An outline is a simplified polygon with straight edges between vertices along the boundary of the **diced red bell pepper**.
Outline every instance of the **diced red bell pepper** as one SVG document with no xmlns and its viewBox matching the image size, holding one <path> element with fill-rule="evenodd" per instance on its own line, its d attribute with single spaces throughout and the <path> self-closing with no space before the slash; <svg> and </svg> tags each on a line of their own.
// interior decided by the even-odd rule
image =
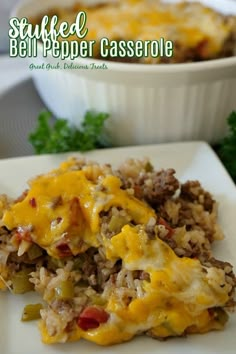
<svg viewBox="0 0 236 354">
<path fill-rule="evenodd" d="M 68 257 L 72 255 L 71 249 L 70 248 L 67 243 L 63 242 L 65 243 L 62 243 L 56 246 L 56 247 L 59 252 L 59 256 L 62 257 Z"/>
<path fill-rule="evenodd" d="M 169 224 L 161 217 L 159 219 L 159 224 L 165 226 L 165 227 L 168 231 L 168 234 L 166 236 L 167 238 L 171 238 L 174 232 L 173 228 L 171 228 Z"/>
<path fill-rule="evenodd" d="M 85 331 L 96 328 L 102 323 L 106 323 L 109 319 L 109 315 L 104 309 L 91 306 L 92 307 L 86 307 L 82 312 L 79 317 L 77 321 L 78 326 L 83 330 Z"/>
<path fill-rule="evenodd" d="M 30 242 L 32 242 L 31 233 L 29 228 L 25 227 L 18 227 L 16 233 L 16 238 L 18 241 L 22 241 L 22 240 Z"/>
<path fill-rule="evenodd" d="M 32 208 L 36 208 L 37 207 L 37 203 L 35 198 L 31 198 L 29 201 L 29 205 L 30 204 Z"/>
</svg>

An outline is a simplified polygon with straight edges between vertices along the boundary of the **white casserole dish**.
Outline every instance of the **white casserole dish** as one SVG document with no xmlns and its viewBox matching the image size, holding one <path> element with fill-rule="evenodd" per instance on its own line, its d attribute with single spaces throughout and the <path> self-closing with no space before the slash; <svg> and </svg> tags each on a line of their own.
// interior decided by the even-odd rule
<svg viewBox="0 0 236 354">
<path fill-rule="evenodd" d="M 227 128 L 226 117 L 236 106 L 236 57 L 227 58 L 195 63 L 150 65 L 141 64 L 119 63 L 100 60 L 79 58 L 73 61 L 74 64 L 106 63 L 108 70 L 33 70 L 32 73 L 35 85 L 46 106 L 58 117 L 67 118 L 78 125 L 86 110 L 91 109 L 110 113 L 111 117 L 107 123 L 107 128 L 114 145 L 127 145 L 194 140 L 205 140 L 211 143 L 220 139 L 225 133 Z M 65 6 L 63 0 L 28 0 L 21 3 L 15 8 L 14 13 L 18 18 L 35 16 L 54 6 Z M 202 3 L 226 14 L 236 14 L 236 0 L 201 0 Z M 42 62 L 64 65 L 70 61 L 61 61 L 50 56 L 45 59 L 41 55 L 43 47 L 39 44 L 38 57 L 29 59 L 29 62 L 39 66 Z M 65 5 L 70 6 L 79 0 L 68 0 Z M 86 0 L 94 3 L 99 2 Z"/>
</svg>

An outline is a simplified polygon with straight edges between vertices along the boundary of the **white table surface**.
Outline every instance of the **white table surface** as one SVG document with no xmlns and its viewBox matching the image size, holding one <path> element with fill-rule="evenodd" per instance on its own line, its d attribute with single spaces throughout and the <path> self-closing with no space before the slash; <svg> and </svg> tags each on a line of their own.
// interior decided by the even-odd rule
<svg viewBox="0 0 236 354">
<path fill-rule="evenodd" d="M 23 80 L 29 78 L 31 75 L 30 69 L 29 71 L 27 60 L 19 58 L 11 58 L 7 55 L 0 55 L 0 95 L 4 92 Z"/>
</svg>

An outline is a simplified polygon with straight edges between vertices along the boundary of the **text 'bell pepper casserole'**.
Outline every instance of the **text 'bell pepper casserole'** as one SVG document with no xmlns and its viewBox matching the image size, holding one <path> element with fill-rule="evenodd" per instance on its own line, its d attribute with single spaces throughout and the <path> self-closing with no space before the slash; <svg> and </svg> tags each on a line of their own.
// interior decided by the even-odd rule
<svg viewBox="0 0 236 354">
<path fill-rule="evenodd" d="M 72 157 L 57 169 L 29 181 L 29 188 L 16 200 L 12 201 L 2 194 L 0 201 L 0 288 L 17 295 L 33 290 L 41 295 L 42 304 L 28 304 L 23 311 L 22 321 L 40 318 L 39 326 L 43 341 L 47 344 L 85 339 L 101 345 L 108 345 L 128 341 L 135 336 L 145 334 L 158 339 L 223 329 L 228 319 L 228 313 L 234 309 L 235 303 L 234 299 L 236 280 L 230 263 L 214 259 L 211 248 L 212 242 L 224 238 L 217 220 L 217 204 L 209 193 L 203 189 L 198 181 L 178 182 L 173 169 L 156 171 L 148 160 L 127 160 L 117 169 L 113 169 L 110 164 L 101 165 Z"/>
</svg>

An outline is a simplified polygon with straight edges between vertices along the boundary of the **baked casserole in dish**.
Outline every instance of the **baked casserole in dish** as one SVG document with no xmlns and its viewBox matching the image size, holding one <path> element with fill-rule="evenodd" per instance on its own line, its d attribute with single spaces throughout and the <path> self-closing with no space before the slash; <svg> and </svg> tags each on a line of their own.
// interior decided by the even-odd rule
<svg viewBox="0 0 236 354">
<path fill-rule="evenodd" d="M 231 56 L 235 54 L 236 41 L 236 16 L 226 16 L 198 2 L 167 3 L 162 1 L 150 0 L 122 0 L 98 4 L 84 5 L 81 3 L 76 3 L 71 7 L 55 7 L 42 15 L 48 14 L 50 18 L 54 15 L 59 17 L 58 28 L 61 22 L 65 21 L 70 25 L 75 22 L 77 14 L 81 11 L 85 12 L 87 16 L 87 24 L 88 32 L 85 38 L 87 40 L 95 40 L 94 57 L 96 58 L 137 63 L 148 63 L 152 64 L 163 63 L 177 63 L 192 62 L 219 58 Z M 103 57 L 99 51 L 99 41 L 103 38 L 107 38 L 111 41 L 121 42 L 122 48 L 127 49 L 127 41 L 148 41 L 157 40 L 161 38 L 172 41 L 174 48 L 174 55 L 170 58 L 163 56 L 153 57 L 149 55 L 140 58 L 124 55 L 116 57 L 109 56 Z M 40 24 L 43 16 L 39 16 L 31 21 L 35 24 Z M 70 35 L 69 40 L 79 39 L 75 35 Z"/>
</svg>

